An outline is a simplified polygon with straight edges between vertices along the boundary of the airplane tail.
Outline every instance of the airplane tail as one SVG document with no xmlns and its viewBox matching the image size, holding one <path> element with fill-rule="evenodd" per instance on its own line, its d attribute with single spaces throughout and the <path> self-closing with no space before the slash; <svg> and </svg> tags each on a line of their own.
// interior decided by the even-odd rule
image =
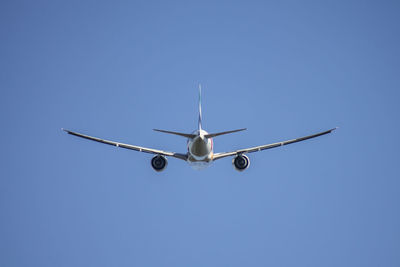
<svg viewBox="0 0 400 267">
<path fill-rule="evenodd" d="M 192 139 L 196 137 L 198 135 L 192 134 L 183 133 L 177 132 L 169 131 L 157 129 L 152 129 L 155 131 L 176 135 Z M 202 130 L 202 116 L 201 97 L 201 84 L 199 84 L 199 96 L 198 105 L 199 110 L 198 125 L 198 129 L 199 131 Z M 212 138 L 217 136 L 242 131 L 247 129 L 245 128 L 241 128 L 243 129 L 240 129 L 228 131 L 221 132 L 208 134 L 204 135 L 205 138 Z"/>
<path fill-rule="evenodd" d="M 199 84 L 199 112 L 198 125 L 198 129 L 199 131 L 202 130 L 202 116 L 201 101 L 201 84 Z"/>
<path fill-rule="evenodd" d="M 228 131 L 221 132 L 208 134 L 203 137 L 209 138 L 212 138 L 217 136 L 222 135 L 228 134 L 241 131 L 245 130 L 248 128 L 243 128 L 241 129 L 240 129 Z"/>
<path fill-rule="evenodd" d="M 198 129 L 201 130 L 202 130 L 202 115 L 201 98 L 201 84 L 199 84 L 199 112 L 198 125 Z M 241 129 L 228 131 L 227 131 L 216 133 L 208 134 L 204 136 L 207 138 L 212 138 L 221 135 L 232 133 L 240 131 L 246 130 L 246 128 Z"/>
<path fill-rule="evenodd" d="M 152 130 L 164 133 L 172 134 L 188 138 L 192 139 L 196 137 L 196 136 L 197 135 L 184 133 L 169 131 L 157 129 L 154 129 Z"/>
<path fill-rule="evenodd" d="M 154 129 L 152 130 L 164 133 L 172 134 L 188 138 L 192 139 L 196 137 L 198 135 L 193 134 L 189 134 L 185 133 L 171 131 L 156 129 Z M 241 128 L 243 129 L 240 129 L 228 131 L 221 132 L 208 134 L 204 135 L 205 138 L 212 138 L 218 136 L 232 133 L 242 131 L 247 129 L 245 128 Z"/>
</svg>

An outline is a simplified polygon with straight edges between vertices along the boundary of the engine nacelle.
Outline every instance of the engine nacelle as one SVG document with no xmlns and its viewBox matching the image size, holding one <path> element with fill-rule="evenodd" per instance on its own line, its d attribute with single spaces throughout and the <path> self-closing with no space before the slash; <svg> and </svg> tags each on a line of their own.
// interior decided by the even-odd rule
<svg viewBox="0 0 400 267">
<path fill-rule="evenodd" d="M 159 172 L 163 171 L 167 166 L 168 164 L 167 158 L 161 155 L 157 155 L 152 158 L 151 163 L 152 168 L 156 171 Z"/>
<path fill-rule="evenodd" d="M 245 155 L 237 155 L 232 161 L 232 163 L 234 167 L 237 171 L 243 171 L 249 167 L 250 163 L 250 162 L 249 158 Z"/>
</svg>

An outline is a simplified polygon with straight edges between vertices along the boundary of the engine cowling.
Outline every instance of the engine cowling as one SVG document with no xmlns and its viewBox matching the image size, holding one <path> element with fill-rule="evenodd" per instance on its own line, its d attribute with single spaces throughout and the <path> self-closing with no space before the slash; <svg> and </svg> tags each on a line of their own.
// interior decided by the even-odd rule
<svg viewBox="0 0 400 267">
<path fill-rule="evenodd" d="M 232 163 L 234 167 L 237 171 L 243 171 L 249 167 L 250 163 L 250 162 L 249 158 L 245 155 L 237 155 L 232 161 Z"/>
<path fill-rule="evenodd" d="M 157 155 L 152 158 L 151 163 L 152 168 L 156 171 L 159 172 L 163 171 L 167 166 L 168 164 L 167 158 L 161 155 Z"/>
</svg>

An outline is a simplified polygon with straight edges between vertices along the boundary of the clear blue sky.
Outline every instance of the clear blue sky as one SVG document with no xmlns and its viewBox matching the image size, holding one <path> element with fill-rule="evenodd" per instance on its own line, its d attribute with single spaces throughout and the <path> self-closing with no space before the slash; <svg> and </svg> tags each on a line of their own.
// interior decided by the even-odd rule
<svg viewBox="0 0 400 267">
<path fill-rule="evenodd" d="M 396 1 L 57 1 L 1 1 L 0 6 L 0 137 L 0 266 L 371 266 L 400 266 L 400 177 L 399 172 L 400 6 Z M 101 137 L 137 145 L 182 152 L 186 150 L 186 139 L 154 132 L 153 127 L 190 133 L 197 125 L 197 84 L 203 84 L 203 126 L 210 132 L 247 127 L 248 131 L 215 138 L 214 143 L 217 152 L 276 142 L 340 126 L 339 130 L 328 136 L 276 149 L 250 154 L 251 167 L 241 174 L 233 170 L 230 157 L 219 161 L 203 171 L 194 171 L 183 161 L 171 159 L 165 172 L 157 173 L 150 168 L 151 155 L 119 149 L 70 136 L 61 131 L 61 127 Z"/>
</svg>

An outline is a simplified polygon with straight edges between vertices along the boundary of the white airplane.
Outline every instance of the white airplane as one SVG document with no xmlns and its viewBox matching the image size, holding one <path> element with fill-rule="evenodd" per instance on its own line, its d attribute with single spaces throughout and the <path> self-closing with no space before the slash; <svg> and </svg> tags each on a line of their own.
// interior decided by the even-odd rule
<svg viewBox="0 0 400 267">
<path fill-rule="evenodd" d="M 202 129 L 201 91 L 201 86 L 199 86 L 199 106 L 198 129 L 189 134 L 177 132 L 155 129 L 152 130 L 156 131 L 181 136 L 187 138 L 187 153 L 177 153 L 143 147 L 106 140 L 90 136 L 64 129 L 63 130 L 69 134 L 106 144 L 127 149 L 135 150 L 141 152 L 149 153 L 155 155 L 151 161 L 151 165 L 154 170 L 158 172 L 163 171 L 167 166 L 168 162 L 166 157 L 172 157 L 186 161 L 195 169 L 201 169 L 206 167 L 212 162 L 219 159 L 230 156 L 233 156 L 232 164 L 237 171 L 242 171 L 248 168 L 250 164 L 250 160 L 245 154 L 273 148 L 298 142 L 313 138 L 330 133 L 338 127 L 332 129 L 307 136 L 280 142 L 237 150 L 236 151 L 215 153 L 213 151 L 213 140 L 212 138 L 217 136 L 241 131 L 246 130 L 246 128 L 234 130 L 215 133 L 209 133 Z"/>
</svg>

